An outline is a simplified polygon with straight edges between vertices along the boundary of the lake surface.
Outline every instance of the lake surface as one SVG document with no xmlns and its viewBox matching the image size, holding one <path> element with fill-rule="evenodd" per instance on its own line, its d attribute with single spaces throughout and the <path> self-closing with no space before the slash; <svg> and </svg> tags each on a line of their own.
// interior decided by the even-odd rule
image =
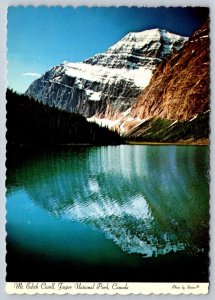
<svg viewBox="0 0 215 300">
<path fill-rule="evenodd" d="M 27 149 L 10 151 L 8 155 L 7 188 L 7 261 L 8 265 L 7 281 L 178 281 L 208 281 L 208 273 L 209 174 L 209 149 L 205 146 L 164 146 L 122 145 L 102 147 L 78 146 L 63 147 L 53 150 L 34 151 Z"/>
</svg>

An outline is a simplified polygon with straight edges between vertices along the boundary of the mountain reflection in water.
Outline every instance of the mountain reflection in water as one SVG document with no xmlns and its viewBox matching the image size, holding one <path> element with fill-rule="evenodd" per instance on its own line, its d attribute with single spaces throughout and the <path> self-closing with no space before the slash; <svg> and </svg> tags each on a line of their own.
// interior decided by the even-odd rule
<svg viewBox="0 0 215 300">
<path fill-rule="evenodd" d="M 42 208 L 51 215 L 60 220 L 69 220 L 84 224 L 103 233 L 107 239 L 111 240 L 125 252 L 140 254 L 144 257 L 156 257 L 170 252 L 185 251 L 190 255 L 207 251 L 208 243 L 207 238 L 209 213 L 208 162 L 208 148 L 196 146 L 138 146 L 123 145 L 119 146 L 97 147 L 74 147 L 70 149 L 48 152 L 15 162 L 14 168 L 9 168 L 7 179 L 8 190 L 7 195 L 9 200 L 21 190 L 28 194 L 32 204 Z M 8 208 L 8 218 L 13 220 Z"/>
</svg>

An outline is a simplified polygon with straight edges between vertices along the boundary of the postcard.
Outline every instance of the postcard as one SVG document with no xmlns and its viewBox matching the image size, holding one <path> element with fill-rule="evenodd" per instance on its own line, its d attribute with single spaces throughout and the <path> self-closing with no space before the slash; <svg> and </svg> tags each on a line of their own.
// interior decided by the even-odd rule
<svg viewBox="0 0 215 300">
<path fill-rule="evenodd" d="M 208 7 L 102 7 L 20 6 L 9 6 L 7 14 L 7 118 L 6 229 L 7 263 L 6 291 L 10 294 L 121 294 L 207 294 L 209 289 L 209 181 L 210 175 L 209 140 L 210 90 L 210 20 Z"/>
</svg>

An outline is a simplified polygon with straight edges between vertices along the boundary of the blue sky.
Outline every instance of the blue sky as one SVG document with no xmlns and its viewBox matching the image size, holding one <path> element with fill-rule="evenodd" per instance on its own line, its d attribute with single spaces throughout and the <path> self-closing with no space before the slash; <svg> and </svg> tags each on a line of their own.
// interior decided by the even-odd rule
<svg viewBox="0 0 215 300">
<path fill-rule="evenodd" d="M 102 52 L 114 44 L 130 31 L 140 31 L 158 27 L 179 34 L 189 36 L 197 29 L 207 17 L 208 10 L 203 8 L 152 8 L 122 7 L 118 8 L 112 7 L 95 7 L 91 8 L 83 7 L 74 8 L 70 7 L 63 8 L 59 7 L 55 7 L 49 8 L 45 7 L 23 7 L 9 7 L 8 12 L 7 61 L 8 59 L 8 86 L 19 92 L 25 92 L 32 81 L 54 66 L 58 65 L 64 61 L 70 61 L 74 62 L 81 61 L 97 53 Z"/>
</svg>

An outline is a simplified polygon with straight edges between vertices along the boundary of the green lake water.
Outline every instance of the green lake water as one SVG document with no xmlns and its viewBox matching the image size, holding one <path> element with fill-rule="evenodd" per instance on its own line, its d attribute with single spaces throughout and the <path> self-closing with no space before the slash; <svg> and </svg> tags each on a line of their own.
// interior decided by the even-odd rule
<svg viewBox="0 0 215 300">
<path fill-rule="evenodd" d="M 209 211 L 209 149 L 205 146 L 165 146 L 121 145 L 104 147 L 74 146 L 42 151 L 22 150 L 10 151 L 8 158 L 7 185 L 7 265 L 7 281 L 181 281 L 208 281 L 208 233 Z"/>
</svg>

